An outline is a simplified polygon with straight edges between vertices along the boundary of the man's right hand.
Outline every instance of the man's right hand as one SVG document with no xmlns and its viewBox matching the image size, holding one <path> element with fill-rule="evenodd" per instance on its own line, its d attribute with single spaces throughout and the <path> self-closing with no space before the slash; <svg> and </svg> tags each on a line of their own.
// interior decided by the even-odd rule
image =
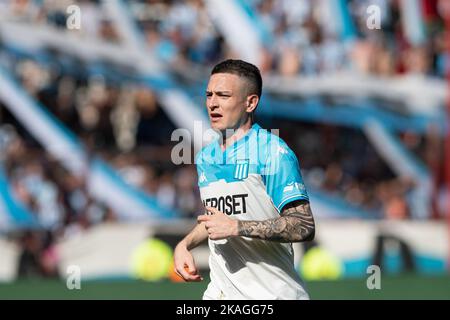
<svg viewBox="0 0 450 320">
<path fill-rule="evenodd" d="M 194 259 L 190 251 L 186 249 L 186 245 L 181 241 L 176 247 L 174 251 L 174 266 L 175 272 L 179 275 L 186 281 L 191 282 L 195 282 L 202 281 L 203 279 L 198 272 L 197 268 L 196 268 Z"/>
</svg>

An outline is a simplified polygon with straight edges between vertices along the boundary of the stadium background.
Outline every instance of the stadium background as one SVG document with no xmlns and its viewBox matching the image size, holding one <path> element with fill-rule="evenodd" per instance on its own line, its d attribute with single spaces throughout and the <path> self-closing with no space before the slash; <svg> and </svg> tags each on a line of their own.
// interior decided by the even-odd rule
<svg viewBox="0 0 450 320">
<path fill-rule="evenodd" d="M 212 65 L 226 58 L 241 58 L 257 64 L 264 74 L 263 100 L 257 111 L 257 120 L 264 128 L 275 128 L 299 157 L 317 224 L 316 242 L 307 245 L 295 244 L 296 264 L 314 299 L 450 299 L 449 254 L 449 170 L 447 116 L 448 92 L 447 76 L 450 29 L 446 29 L 446 0 L 284 0 L 94 1 L 0 0 L 0 298 L 107 299 L 199 299 L 207 283 L 184 284 L 169 273 L 172 246 L 195 225 L 194 217 L 202 211 L 194 164 L 175 165 L 170 157 L 179 140 L 171 139 L 174 129 L 183 128 L 190 134 L 190 160 L 200 147 L 207 122 L 204 92 Z M 381 290 L 367 289 L 367 266 L 381 266 Z M 195 250 L 196 260 L 207 279 L 207 246 Z M 81 271 L 81 290 L 68 290 L 73 265 Z M 195 119 L 204 123 L 199 132 L 194 125 Z"/>
</svg>

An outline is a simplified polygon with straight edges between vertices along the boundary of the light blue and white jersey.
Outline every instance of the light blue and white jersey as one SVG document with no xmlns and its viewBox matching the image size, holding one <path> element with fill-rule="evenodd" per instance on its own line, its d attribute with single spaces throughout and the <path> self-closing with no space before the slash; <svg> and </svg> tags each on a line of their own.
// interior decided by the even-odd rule
<svg viewBox="0 0 450 320">
<path fill-rule="evenodd" d="M 285 205 L 295 200 L 308 200 L 308 196 L 302 179 L 298 162 L 294 153 L 278 136 L 274 135 L 254 124 L 247 134 L 223 151 L 217 140 L 205 147 L 197 155 L 196 160 L 201 197 L 204 205 L 214 207 L 228 215 L 233 219 L 258 221 L 277 218 Z M 234 237 L 222 240 L 209 240 L 211 280 L 203 299 L 307 299 L 308 296 L 294 267 L 292 244 L 282 243 L 245 237 Z"/>
</svg>

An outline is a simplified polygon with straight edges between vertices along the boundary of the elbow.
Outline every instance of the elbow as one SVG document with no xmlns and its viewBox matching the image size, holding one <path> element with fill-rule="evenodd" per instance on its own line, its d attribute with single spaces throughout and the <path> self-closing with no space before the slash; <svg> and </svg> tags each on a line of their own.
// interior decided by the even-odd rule
<svg viewBox="0 0 450 320">
<path fill-rule="evenodd" d="M 313 241 L 315 237 L 315 227 L 314 225 L 308 228 L 304 229 L 303 229 L 296 234 L 296 236 L 290 239 L 289 242 L 300 242 Z"/>
<path fill-rule="evenodd" d="M 304 241 L 313 241 L 315 238 L 315 226 L 314 226 L 309 230 L 309 234 L 308 232 L 307 236 Z"/>
<path fill-rule="evenodd" d="M 315 238 L 315 223 L 314 223 L 307 228 L 305 233 L 300 241 L 303 242 L 309 241 L 313 241 Z"/>
<path fill-rule="evenodd" d="M 304 241 L 313 241 L 315 239 L 316 227 L 314 219 L 312 219 L 309 230 L 309 233 L 307 239 Z"/>
</svg>

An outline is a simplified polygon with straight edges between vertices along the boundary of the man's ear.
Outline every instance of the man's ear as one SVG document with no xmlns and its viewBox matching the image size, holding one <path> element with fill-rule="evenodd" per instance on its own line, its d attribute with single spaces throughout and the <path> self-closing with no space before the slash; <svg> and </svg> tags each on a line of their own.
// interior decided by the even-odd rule
<svg viewBox="0 0 450 320">
<path fill-rule="evenodd" d="M 246 112 L 249 113 L 253 112 L 256 108 L 258 104 L 259 100 L 259 99 L 258 95 L 254 94 L 247 96 L 247 103 Z"/>
</svg>

